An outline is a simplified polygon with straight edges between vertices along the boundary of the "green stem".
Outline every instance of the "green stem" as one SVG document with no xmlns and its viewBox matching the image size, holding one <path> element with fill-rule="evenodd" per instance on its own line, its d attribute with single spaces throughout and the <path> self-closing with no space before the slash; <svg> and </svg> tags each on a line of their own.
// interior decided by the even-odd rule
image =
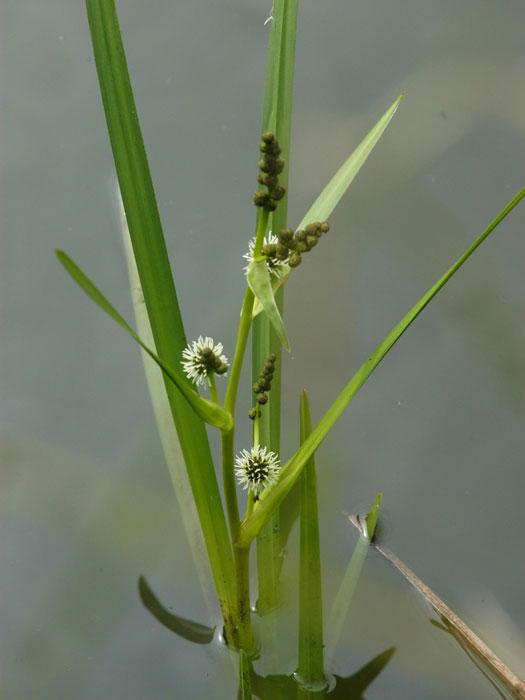
<svg viewBox="0 0 525 700">
<path fill-rule="evenodd" d="M 250 551 L 249 547 L 245 548 L 240 548 L 234 547 L 234 556 L 236 576 L 238 614 L 238 636 L 240 648 L 249 651 L 253 648 L 253 638 L 251 626 L 250 595 L 249 562 L 249 555 Z"/>
<path fill-rule="evenodd" d="M 213 373 L 210 373 L 208 379 L 209 379 L 210 387 L 210 396 L 212 400 L 216 403 L 220 405 L 220 401 L 218 395 L 216 386 L 215 377 Z"/>
<path fill-rule="evenodd" d="M 255 259 L 259 258 L 262 254 L 262 250 L 264 239 L 267 229 L 269 216 L 269 212 L 263 208 L 260 213 L 257 226 L 257 230 L 255 242 L 254 246 L 253 257 Z"/>
</svg>

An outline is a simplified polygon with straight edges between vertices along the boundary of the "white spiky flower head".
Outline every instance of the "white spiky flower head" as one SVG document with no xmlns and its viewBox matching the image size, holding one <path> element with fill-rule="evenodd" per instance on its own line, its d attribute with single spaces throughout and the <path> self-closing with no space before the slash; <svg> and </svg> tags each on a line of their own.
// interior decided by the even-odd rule
<svg viewBox="0 0 525 700">
<path fill-rule="evenodd" d="M 225 374 L 229 366 L 228 359 L 222 353 L 224 346 L 220 343 L 215 344 L 213 338 L 199 336 L 198 341 L 192 341 L 182 353 L 183 360 L 181 362 L 184 371 L 189 378 L 197 385 L 201 385 L 206 388 L 209 384 L 209 375 L 213 373 L 220 374 Z"/>
<path fill-rule="evenodd" d="M 270 275 L 279 278 L 288 272 L 288 259 L 283 261 L 272 256 L 268 256 L 266 261 Z M 248 261 L 248 265 L 244 269 L 245 274 L 247 273 L 249 265 L 254 259 L 253 255 L 255 244 L 255 238 L 252 238 L 248 244 L 249 248 L 248 253 L 244 254 L 243 258 Z M 264 237 L 263 245 L 277 245 L 279 242 L 279 238 L 271 233 L 271 230 L 266 238 Z"/>
<path fill-rule="evenodd" d="M 257 444 L 250 451 L 244 450 L 235 458 L 235 470 L 239 484 L 253 492 L 256 500 L 264 489 L 275 484 L 277 482 L 280 469 L 278 455 Z"/>
</svg>

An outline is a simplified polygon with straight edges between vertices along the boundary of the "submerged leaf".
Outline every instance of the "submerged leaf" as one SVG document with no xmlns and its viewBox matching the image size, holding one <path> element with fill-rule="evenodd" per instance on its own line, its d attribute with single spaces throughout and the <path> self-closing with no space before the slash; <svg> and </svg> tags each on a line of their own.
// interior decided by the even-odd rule
<svg viewBox="0 0 525 700">
<path fill-rule="evenodd" d="M 363 693 L 384 669 L 395 652 L 395 647 L 391 647 L 375 657 L 358 671 L 350 677 L 341 677 L 334 674 L 336 685 L 334 689 L 329 693 L 329 697 L 335 700 L 361 700 Z"/>
<path fill-rule="evenodd" d="M 179 636 L 189 641 L 199 644 L 207 644 L 211 642 L 214 635 L 215 629 L 186 619 L 169 612 L 160 602 L 149 586 L 145 578 L 141 576 L 138 582 L 139 593 L 142 603 L 151 614 L 163 625 Z"/>
<path fill-rule="evenodd" d="M 231 414 L 218 404 L 201 396 L 190 388 L 183 379 L 149 348 L 145 345 L 135 332 L 94 284 L 71 259 L 63 251 L 57 250 L 56 254 L 63 266 L 88 296 L 132 337 L 149 355 L 176 386 L 193 409 L 200 418 L 211 425 L 227 432 L 233 427 L 233 419 Z"/>
<path fill-rule="evenodd" d="M 288 351 L 290 350 L 289 344 L 284 324 L 276 304 L 266 260 L 263 259 L 259 260 L 253 260 L 248 267 L 247 276 L 247 281 L 256 298 L 262 306 L 280 340 Z"/>
</svg>

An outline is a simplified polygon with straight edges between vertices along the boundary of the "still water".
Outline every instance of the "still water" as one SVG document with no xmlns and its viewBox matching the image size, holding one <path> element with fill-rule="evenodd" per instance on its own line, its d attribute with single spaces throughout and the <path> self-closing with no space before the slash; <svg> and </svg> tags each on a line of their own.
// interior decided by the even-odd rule
<svg viewBox="0 0 525 700">
<path fill-rule="evenodd" d="M 140 605 L 136 580 L 143 573 L 172 611 L 213 627 L 217 621 L 205 609 L 157 437 L 139 354 L 133 344 L 76 289 L 57 264 L 52 250 L 63 247 L 88 272 L 129 320 L 132 314 L 112 192 L 112 167 L 83 3 L 4 0 L 1 10 L 1 335 L 1 434 L 2 621 L 0 687 L 6 700 L 236 698 L 237 679 L 220 645 L 194 646 L 161 627 Z M 290 183 L 290 224 L 295 226 L 330 176 L 402 89 L 407 95 L 387 133 L 330 221 L 331 233 L 286 288 L 287 327 L 293 351 L 284 358 L 283 457 L 290 456 L 298 441 L 298 396 L 304 386 L 309 392 L 314 422 L 319 419 L 351 375 L 398 320 L 468 246 L 523 185 L 525 97 L 519 89 L 525 68 L 522 2 L 465 2 L 305 0 L 300 5 Z M 525 676 L 524 533 L 525 301 L 523 208 L 517 209 L 416 322 L 365 385 L 317 454 L 324 592 L 328 609 L 357 539 L 344 514 L 364 511 L 380 489 L 384 495 L 384 541 L 520 675 Z M 232 353 L 243 285 L 242 255 L 253 232 L 252 206 L 270 4 L 254 0 L 226 0 L 222 3 L 119 0 L 118 5 L 135 93 L 188 336 L 213 335 Z M 332 668 L 338 676 L 350 675 L 384 649 L 397 647 L 387 668 L 366 692 L 366 700 L 447 700 L 501 697 L 450 637 L 430 624 L 431 611 L 383 558 L 371 551 Z M 293 532 L 283 572 L 288 600 L 279 630 L 280 646 L 256 664 L 259 675 L 290 674 L 296 669 L 297 532 Z M 238 429 L 237 450 L 249 444 L 249 424 Z"/>
</svg>

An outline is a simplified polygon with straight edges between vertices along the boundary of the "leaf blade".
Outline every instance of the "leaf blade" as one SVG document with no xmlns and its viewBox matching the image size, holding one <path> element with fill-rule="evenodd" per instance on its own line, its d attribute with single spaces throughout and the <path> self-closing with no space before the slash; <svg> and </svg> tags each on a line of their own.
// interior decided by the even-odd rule
<svg viewBox="0 0 525 700">
<path fill-rule="evenodd" d="M 246 276 L 249 285 L 256 298 L 260 303 L 274 329 L 285 348 L 289 351 L 290 347 L 285 327 L 274 297 L 268 269 L 265 259 L 261 260 L 253 260 L 249 265 Z"/>
<path fill-rule="evenodd" d="M 197 644 L 205 645 L 211 643 L 216 629 L 192 621 L 169 612 L 162 604 L 153 592 L 144 576 L 140 576 L 138 583 L 139 594 L 144 607 L 164 626 L 182 638 Z"/>
<path fill-rule="evenodd" d="M 398 108 L 404 94 L 403 92 L 386 111 L 357 147 L 338 170 L 316 199 L 299 224 L 297 230 L 304 229 L 307 225 L 316 221 L 326 221 L 364 164 L 390 122 Z M 274 293 L 285 283 L 291 272 L 290 267 L 287 272 L 272 281 L 272 286 Z M 260 304 L 254 303 L 253 317 L 259 314 L 262 309 Z"/>
<path fill-rule="evenodd" d="M 316 450 L 351 400 L 396 342 L 446 283 L 461 267 L 481 244 L 525 196 L 525 186 L 507 205 L 470 247 L 456 262 L 411 309 L 378 346 L 372 354 L 355 374 L 322 418 L 309 437 L 287 463 L 283 466 L 278 483 L 270 490 L 262 494 L 259 502 L 250 517 L 242 522 L 238 545 L 245 546 L 255 536 L 272 512 L 282 501 L 291 489 L 308 459 Z"/>
<path fill-rule="evenodd" d="M 191 389 L 187 385 L 171 368 L 148 347 L 144 343 L 108 300 L 70 257 L 60 249 L 55 252 L 59 260 L 68 273 L 87 295 L 139 344 L 148 355 L 152 358 L 181 393 L 196 414 L 203 420 L 211 425 L 227 431 L 232 429 L 233 421 L 231 414 L 217 404 L 201 396 Z"/>
</svg>

